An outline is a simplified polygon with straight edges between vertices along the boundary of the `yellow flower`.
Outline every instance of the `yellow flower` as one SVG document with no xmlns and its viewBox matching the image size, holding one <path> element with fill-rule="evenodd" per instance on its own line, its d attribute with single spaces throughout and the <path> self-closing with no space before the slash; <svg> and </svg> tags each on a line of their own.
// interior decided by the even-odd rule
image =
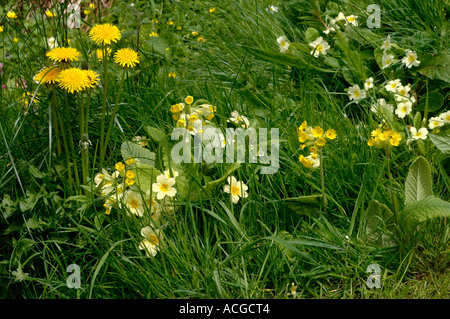
<svg viewBox="0 0 450 319">
<path fill-rule="evenodd" d="M 158 37 L 159 36 L 157 32 L 152 32 L 148 35 L 151 37 Z"/>
<path fill-rule="evenodd" d="M 103 50 L 101 49 L 97 49 L 96 52 L 97 58 L 99 62 L 103 61 Z M 107 47 L 107 55 L 108 57 L 111 52 L 111 48 L 109 47 Z"/>
<path fill-rule="evenodd" d="M 201 36 L 197 38 L 197 41 L 202 43 L 203 42 L 207 41 Z"/>
<path fill-rule="evenodd" d="M 125 165 L 121 162 L 119 162 L 115 164 L 115 169 L 121 173 L 122 172 L 125 170 Z"/>
<path fill-rule="evenodd" d="M 213 7 L 209 9 L 209 13 L 213 13 L 217 10 Z"/>
<path fill-rule="evenodd" d="M 402 138 L 400 134 L 395 132 L 393 133 L 392 134 L 390 140 L 390 144 L 393 146 L 398 146 L 400 142 L 400 141 Z"/>
<path fill-rule="evenodd" d="M 188 104 L 192 104 L 193 102 L 193 97 L 192 96 L 188 96 L 185 98 L 185 102 Z"/>
<path fill-rule="evenodd" d="M 168 77 L 171 78 L 175 79 L 177 76 L 177 74 L 176 73 L 172 71 L 173 72 L 169 72 Z"/>
<path fill-rule="evenodd" d="M 96 25 L 89 30 L 89 35 L 92 40 L 93 41 L 98 45 L 104 44 L 105 45 L 111 45 L 112 42 L 116 43 L 121 37 L 121 33 L 119 29 L 115 26 L 111 24 L 107 23 L 105 24 Z"/>
<path fill-rule="evenodd" d="M 0 32 L 3 32 L 4 30 L 3 26 L 0 25 Z"/>
<path fill-rule="evenodd" d="M 13 38 L 13 42 L 17 43 L 21 40 L 19 38 L 15 37 Z"/>
<path fill-rule="evenodd" d="M 136 162 L 133 158 L 129 158 L 125 161 L 126 163 L 126 165 L 131 165 L 135 163 Z"/>
<path fill-rule="evenodd" d="M 301 132 L 298 137 L 300 143 L 304 143 L 308 140 L 308 136 L 307 133 L 303 132 Z"/>
<path fill-rule="evenodd" d="M 317 145 L 320 146 L 324 146 L 326 144 L 326 140 L 323 138 L 319 138 L 317 141 Z"/>
<path fill-rule="evenodd" d="M 49 10 L 48 9 L 45 13 L 48 18 L 53 18 L 55 15 Z"/>
<path fill-rule="evenodd" d="M 133 171 L 129 170 L 127 170 L 126 174 L 126 178 L 131 179 L 133 179 L 135 177 L 135 173 Z"/>
<path fill-rule="evenodd" d="M 312 131 L 313 136 L 316 138 L 320 138 L 322 135 L 324 131 L 323 130 L 320 126 L 316 126 Z"/>
<path fill-rule="evenodd" d="M 174 104 L 176 105 L 172 105 L 170 109 L 170 110 L 172 113 L 176 113 L 181 112 L 181 111 L 184 107 L 184 104 Z"/>
<path fill-rule="evenodd" d="M 58 47 L 53 49 L 46 53 L 47 57 L 49 57 L 52 61 L 61 62 L 77 61 L 81 54 L 77 49 L 68 47 Z"/>
<path fill-rule="evenodd" d="M 62 70 L 57 79 L 59 83 L 59 86 L 70 93 L 78 92 L 82 91 L 87 88 L 93 87 L 98 81 L 98 74 L 92 71 L 86 72 L 89 70 L 82 70 L 78 68 L 67 68 L 69 69 Z"/>
<path fill-rule="evenodd" d="M 61 71 L 58 67 L 46 67 L 36 74 L 33 79 L 36 83 L 46 84 L 47 83 L 52 84 L 57 82 L 57 79 Z"/>
<path fill-rule="evenodd" d="M 125 48 L 118 50 L 114 55 L 114 59 L 115 63 L 116 63 L 123 67 L 134 67 L 139 61 L 138 53 L 135 51 L 131 49 L 127 48 Z"/>
<path fill-rule="evenodd" d="M 333 129 L 328 129 L 326 132 L 326 137 L 331 140 L 335 139 L 337 136 L 336 131 Z"/>
<path fill-rule="evenodd" d="M 95 9 L 95 5 L 92 3 L 90 3 L 89 6 L 93 11 Z"/>
<path fill-rule="evenodd" d="M 86 9 L 83 11 L 86 16 L 90 14 L 92 12 L 90 10 Z"/>
<path fill-rule="evenodd" d="M 7 17 L 11 19 L 16 19 L 18 18 L 17 14 L 13 11 L 9 11 L 7 14 Z"/>
<path fill-rule="evenodd" d="M 196 31 L 192 31 L 191 34 L 194 36 L 198 36 L 199 34 L 200 33 Z"/>
</svg>

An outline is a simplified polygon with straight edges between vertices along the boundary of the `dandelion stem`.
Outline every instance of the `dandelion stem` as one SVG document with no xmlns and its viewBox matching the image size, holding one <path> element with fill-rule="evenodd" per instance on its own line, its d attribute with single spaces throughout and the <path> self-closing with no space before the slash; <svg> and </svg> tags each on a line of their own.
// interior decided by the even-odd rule
<svg viewBox="0 0 450 319">
<path fill-rule="evenodd" d="M 68 94 L 65 90 L 64 92 L 64 96 L 65 104 L 64 110 L 68 128 L 69 142 L 72 155 L 72 159 L 74 167 L 75 179 L 77 191 L 78 193 L 80 182 L 79 177 L 77 160 L 76 156 L 74 143 L 73 139 L 72 128 L 70 121 L 70 116 L 68 98 Z"/>
<path fill-rule="evenodd" d="M 106 149 L 110 138 L 111 132 L 117 112 L 118 112 L 119 105 L 119 101 L 122 91 L 124 80 L 125 78 L 126 68 L 124 68 L 122 75 L 121 81 L 119 85 L 112 115 L 111 115 L 106 135 L 104 142 L 103 149 L 101 150 L 101 154 L 103 155 L 101 159 L 103 160 L 106 153 Z"/>
<path fill-rule="evenodd" d="M 108 85 L 107 68 L 107 63 L 108 59 L 107 54 L 107 48 L 103 43 L 102 48 L 103 52 L 104 72 L 104 77 L 103 86 L 104 92 L 102 110 L 102 116 L 100 134 L 100 157 L 99 162 L 101 167 L 103 165 L 104 155 L 103 150 L 105 149 L 104 144 L 104 132 L 106 116 L 106 111 L 107 89 Z"/>
</svg>

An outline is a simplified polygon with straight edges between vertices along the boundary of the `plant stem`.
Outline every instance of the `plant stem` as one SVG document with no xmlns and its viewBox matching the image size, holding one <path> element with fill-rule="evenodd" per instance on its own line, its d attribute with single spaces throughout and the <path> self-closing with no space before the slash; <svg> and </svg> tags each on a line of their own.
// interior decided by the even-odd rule
<svg viewBox="0 0 450 319">
<path fill-rule="evenodd" d="M 111 115 L 109 123 L 108 128 L 104 142 L 104 145 L 102 151 L 101 149 L 101 153 L 103 156 L 101 158 L 101 163 L 104 159 L 104 157 L 106 153 L 106 149 L 108 144 L 111 133 L 112 128 L 114 123 L 115 117 L 118 111 L 119 105 L 119 101 L 122 90 L 125 77 L 126 69 L 124 68 L 121 81 L 119 85 L 119 87 L 116 98 L 112 115 Z"/>
<path fill-rule="evenodd" d="M 323 158 L 322 153 L 323 155 L 322 148 L 320 148 L 320 155 L 319 153 L 320 159 L 320 175 L 321 181 L 322 199 L 322 208 L 325 213 L 326 211 L 326 201 L 325 194 L 324 177 L 323 162 Z"/>
<path fill-rule="evenodd" d="M 72 155 L 73 158 L 72 158 L 74 166 L 75 179 L 77 191 L 76 191 L 78 194 L 80 182 L 79 177 L 77 159 L 75 151 L 74 141 L 73 140 L 72 127 L 70 123 L 70 116 L 68 98 L 68 94 L 65 90 L 64 92 L 64 96 L 65 104 L 64 110 L 68 128 L 69 140 L 70 147 Z"/>
<path fill-rule="evenodd" d="M 103 86 L 104 92 L 102 110 L 101 128 L 100 131 L 100 157 L 99 162 L 101 167 L 103 164 L 104 156 L 103 152 L 104 146 L 104 131 L 106 116 L 106 111 L 107 89 L 108 85 L 107 68 L 107 63 L 108 59 L 107 52 L 107 48 L 103 43 L 102 48 L 103 52 L 104 72 L 104 81 Z"/>
<path fill-rule="evenodd" d="M 81 153 L 82 175 L 82 185 L 86 184 L 87 180 L 87 173 L 86 160 L 85 162 L 86 156 L 86 151 L 84 143 L 86 142 L 85 135 L 85 119 L 83 98 L 80 92 L 77 96 L 79 113 L 79 118 L 80 124 L 79 122 L 80 132 L 81 148 Z"/>
</svg>

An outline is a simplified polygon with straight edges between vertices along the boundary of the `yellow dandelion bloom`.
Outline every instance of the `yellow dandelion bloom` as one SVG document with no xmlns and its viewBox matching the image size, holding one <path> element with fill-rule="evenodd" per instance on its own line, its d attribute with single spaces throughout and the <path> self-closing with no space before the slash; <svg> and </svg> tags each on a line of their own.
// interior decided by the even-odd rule
<svg viewBox="0 0 450 319">
<path fill-rule="evenodd" d="M 9 11 L 7 14 L 7 17 L 11 19 L 16 19 L 18 18 L 17 14 L 13 11 Z"/>
<path fill-rule="evenodd" d="M 57 79 L 61 88 L 71 93 L 83 91 L 84 89 L 92 87 L 98 82 L 98 74 L 92 71 L 86 72 L 88 70 L 82 70 L 78 68 L 67 68 L 69 69 L 62 70 L 60 74 Z M 90 78 L 89 73 L 92 76 L 96 75 L 96 78 Z"/>
<path fill-rule="evenodd" d="M 131 49 L 127 48 L 125 48 L 118 50 L 114 55 L 114 62 L 118 64 L 123 67 L 134 67 L 139 61 L 138 53 L 135 51 Z"/>
<path fill-rule="evenodd" d="M 53 61 L 60 62 L 64 62 L 77 61 L 81 54 L 77 49 L 68 47 L 58 47 L 53 49 L 46 53 L 47 57 L 48 57 Z"/>
<path fill-rule="evenodd" d="M 121 33 L 119 29 L 115 26 L 111 24 L 108 23 L 104 24 L 96 25 L 89 30 L 89 35 L 93 42 L 99 45 L 103 44 L 107 45 L 111 45 L 112 42 L 116 43 L 121 37 Z"/>
<path fill-rule="evenodd" d="M 36 83 L 46 84 L 47 83 L 52 84 L 57 82 L 57 79 L 61 71 L 58 67 L 46 67 L 36 74 L 33 79 Z"/>
<path fill-rule="evenodd" d="M 88 78 L 90 82 L 90 87 L 94 87 L 93 86 L 98 84 L 99 82 L 99 74 L 92 70 L 88 70 L 90 69 L 86 70 L 83 70 L 84 73 Z"/>
</svg>

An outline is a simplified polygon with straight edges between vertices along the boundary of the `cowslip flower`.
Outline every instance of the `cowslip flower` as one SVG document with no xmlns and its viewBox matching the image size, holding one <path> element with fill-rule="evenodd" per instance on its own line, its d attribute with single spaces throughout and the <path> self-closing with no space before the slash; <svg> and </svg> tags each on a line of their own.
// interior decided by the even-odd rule
<svg viewBox="0 0 450 319">
<path fill-rule="evenodd" d="M 230 193 L 231 195 L 231 199 L 232 203 L 236 204 L 240 199 L 241 197 L 243 198 L 247 198 L 248 196 L 248 186 L 244 183 L 241 181 L 237 181 L 237 179 L 233 176 L 229 176 L 227 179 L 228 185 L 224 185 L 223 191 L 226 193 Z"/>
<path fill-rule="evenodd" d="M 140 242 L 139 247 L 140 250 L 145 250 L 146 256 L 149 257 L 155 257 L 160 248 L 160 244 L 161 244 L 160 240 L 162 235 L 161 231 L 158 229 L 154 230 L 152 227 L 148 226 L 141 228 L 141 235 L 145 238 Z"/>
<path fill-rule="evenodd" d="M 314 49 L 309 53 L 312 55 L 317 58 L 320 54 L 325 55 L 326 55 L 326 49 L 327 51 L 330 47 L 330 45 L 325 41 L 324 41 L 323 37 L 317 37 L 316 40 L 308 44 Z"/>
<path fill-rule="evenodd" d="M 137 52 L 131 49 L 127 48 L 122 48 L 124 49 L 119 49 L 114 55 L 114 62 L 124 68 L 135 67 L 135 65 L 139 63 L 139 57 Z"/>
<path fill-rule="evenodd" d="M 308 168 L 312 168 L 314 169 L 320 167 L 320 156 L 316 153 L 311 153 L 309 156 L 305 157 L 302 155 L 299 156 L 299 161 L 304 167 Z"/>
<path fill-rule="evenodd" d="M 398 133 L 391 129 L 385 128 L 381 126 L 371 132 L 371 137 L 367 143 L 370 147 L 374 146 L 378 148 L 384 148 L 392 146 L 398 146 L 402 138 L 400 133 Z"/>
<path fill-rule="evenodd" d="M 121 33 L 119 29 L 115 26 L 111 24 L 107 23 L 105 24 L 94 25 L 89 32 L 89 35 L 93 42 L 97 44 L 98 45 L 111 45 L 112 43 L 116 43 L 121 37 Z"/>
<path fill-rule="evenodd" d="M 427 138 L 428 132 L 428 130 L 424 127 L 418 129 L 420 130 L 418 130 L 414 127 L 410 127 L 410 131 L 412 139 L 416 140 L 420 139 L 424 140 Z"/>
<path fill-rule="evenodd" d="M 358 100 L 362 99 L 366 97 L 366 92 L 360 88 L 358 84 L 356 84 L 354 85 L 348 89 L 348 95 L 350 100 Z"/>
<path fill-rule="evenodd" d="M 282 53 L 286 52 L 289 48 L 290 44 L 288 41 L 286 36 L 284 35 L 281 36 L 277 38 L 277 43 L 278 43 L 280 48 L 280 52 Z"/>
<path fill-rule="evenodd" d="M 420 63 L 419 59 L 418 61 L 417 58 L 417 53 L 413 51 L 409 50 L 406 50 L 405 55 L 405 56 L 401 61 L 407 68 L 411 68 L 413 66 L 418 66 Z"/>
<path fill-rule="evenodd" d="M 162 199 L 166 196 L 170 197 L 174 197 L 178 191 L 172 186 L 176 183 L 174 178 L 168 178 L 163 174 L 160 175 L 158 175 L 156 179 L 156 183 L 152 183 L 152 191 L 156 193 L 156 196 L 158 200 Z"/>
</svg>

